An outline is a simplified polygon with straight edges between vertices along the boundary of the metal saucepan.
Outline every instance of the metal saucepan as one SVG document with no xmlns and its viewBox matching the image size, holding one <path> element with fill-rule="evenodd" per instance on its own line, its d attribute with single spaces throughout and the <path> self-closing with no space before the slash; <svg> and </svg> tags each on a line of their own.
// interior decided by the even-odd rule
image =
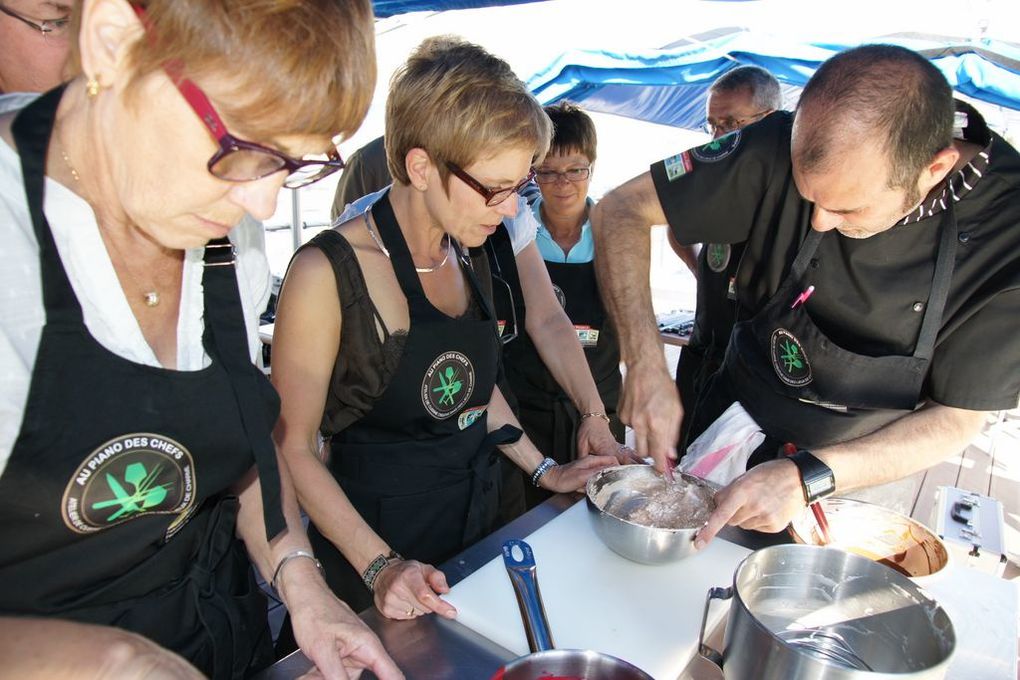
<svg viewBox="0 0 1020 680">
<path fill-rule="evenodd" d="M 953 626 L 945 611 L 909 578 L 886 566 L 843 550 L 804 545 L 778 545 L 756 551 L 742 561 L 735 572 L 732 587 L 710 589 L 706 602 L 699 646 L 700 654 L 722 668 L 726 680 L 932 680 L 944 677 L 957 641 Z M 712 599 L 731 599 L 722 654 L 705 644 L 705 627 Z"/>
<path fill-rule="evenodd" d="M 662 564 L 680 560 L 696 552 L 694 546 L 695 536 L 714 508 L 715 487 L 701 479 L 676 472 L 676 481 L 667 487 L 663 477 L 649 465 L 629 465 L 604 469 L 590 477 L 586 486 L 586 501 L 589 518 L 597 535 L 613 551 L 630 560 L 647 564 Z M 651 525 L 655 519 L 666 520 L 661 527 Z"/>
<path fill-rule="evenodd" d="M 553 644 L 537 581 L 535 559 L 531 548 L 525 541 L 514 539 L 503 543 L 503 555 L 505 564 L 517 597 L 531 654 L 512 660 L 494 674 L 490 680 L 534 680 L 538 678 L 552 677 L 591 680 L 653 680 L 652 676 L 623 660 L 598 652 L 582 650 L 553 650 Z"/>
</svg>

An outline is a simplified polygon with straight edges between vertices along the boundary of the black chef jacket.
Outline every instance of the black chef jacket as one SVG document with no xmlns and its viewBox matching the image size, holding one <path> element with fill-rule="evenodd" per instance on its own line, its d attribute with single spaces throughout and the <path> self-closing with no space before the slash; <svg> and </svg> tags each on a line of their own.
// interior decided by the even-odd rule
<svg viewBox="0 0 1020 680">
<path fill-rule="evenodd" d="M 921 397 L 949 406 L 981 411 L 1016 408 L 1020 382 L 1020 158 L 1009 144 L 976 119 L 965 131 L 965 138 L 985 147 L 970 165 L 952 176 L 943 194 L 890 229 L 866 239 L 850 239 L 835 233 L 823 239 L 810 263 L 815 288 L 810 309 L 812 320 L 831 340 L 848 350 L 872 356 L 912 354 L 931 287 L 942 202 L 954 200 L 959 233 L 955 269 L 933 356 Z M 660 161 L 651 167 L 653 181 L 674 237 L 681 243 L 747 243 L 735 285 L 738 320 L 751 318 L 778 289 L 810 227 L 812 204 L 800 197 L 791 174 L 790 142 L 793 114 L 777 111 L 759 122 L 712 143 Z"/>
</svg>

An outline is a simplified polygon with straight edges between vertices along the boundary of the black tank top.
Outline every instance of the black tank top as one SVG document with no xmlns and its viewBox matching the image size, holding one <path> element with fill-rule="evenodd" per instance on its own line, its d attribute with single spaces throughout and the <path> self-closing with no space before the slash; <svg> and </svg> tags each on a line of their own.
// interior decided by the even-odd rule
<svg viewBox="0 0 1020 680">
<path fill-rule="evenodd" d="M 387 329 L 368 291 L 362 270 L 352 247 L 346 239 L 332 228 L 319 233 L 301 248 L 314 247 L 320 249 L 328 259 L 334 271 L 343 321 L 342 344 L 334 365 L 320 429 L 327 438 L 345 429 L 368 413 L 387 387 L 401 359 L 407 335 L 406 329 L 391 332 Z M 491 302 L 491 282 L 488 262 L 482 249 L 471 249 L 470 259 L 484 296 Z M 473 296 L 469 296 L 469 305 L 462 318 L 474 320 L 483 318 L 483 313 Z"/>
</svg>

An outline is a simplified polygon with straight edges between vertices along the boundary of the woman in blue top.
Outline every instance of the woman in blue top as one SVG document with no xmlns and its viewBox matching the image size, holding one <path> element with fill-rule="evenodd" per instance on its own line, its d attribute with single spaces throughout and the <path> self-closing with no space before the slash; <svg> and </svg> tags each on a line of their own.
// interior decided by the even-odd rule
<svg viewBox="0 0 1020 680">
<path fill-rule="evenodd" d="M 536 241 L 558 298 L 574 326 L 605 408 L 605 413 L 581 414 L 553 377 L 530 338 L 525 333 L 504 347 L 505 373 L 518 403 L 520 421 L 528 435 L 539 447 L 561 463 L 577 458 L 577 431 L 582 421 L 589 417 L 606 418 L 615 437 L 621 442 L 624 437 L 624 428 L 616 413 L 621 382 L 619 346 L 600 297 L 594 269 L 594 243 L 588 215 L 592 202 L 588 195 L 597 142 L 595 127 L 589 116 L 568 101 L 544 108 L 554 124 L 554 134 L 550 151 L 536 168 L 536 179 L 541 193 L 532 206 L 538 226 Z M 511 289 L 518 287 L 515 267 L 500 266 Z M 529 507 L 549 495 L 540 489 L 528 489 Z M 494 287 L 494 295 L 499 306 L 498 288 Z M 514 299 L 524 299 L 517 289 Z"/>
</svg>

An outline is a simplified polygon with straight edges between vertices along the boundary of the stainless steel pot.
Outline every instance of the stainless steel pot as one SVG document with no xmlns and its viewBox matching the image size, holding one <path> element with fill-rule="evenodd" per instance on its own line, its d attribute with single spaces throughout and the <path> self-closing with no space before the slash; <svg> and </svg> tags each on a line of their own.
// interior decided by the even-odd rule
<svg viewBox="0 0 1020 680">
<path fill-rule="evenodd" d="M 531 547 L 525 541 L 513 539 L 503 543 L 504 562 L 513 584 L 521 612 L 526 634 L 532 653 L 513 660 L 500 669 L 492 676 L 491 680 L 532 680 L 551 677 L 570 678 L 583 678 L 587 680 L 654 680 L 651 676 L 629 663 L 612 656 L 588 650 L 558 650 L 552 648 L 553 643 L 536 577 L 536 567 Z"/>
<path fill-rule="evenodd" d="M 772 546 L 751 554 L 736 568 L 732 587 L 711 589 L 706 600 L 699 647 L 700 654 L 722 668 L 726 680 L 931 680 L 944 677 L 955 646 L 955 632 L 946 612 L 907 577 L 886 566 L 841 550 L 803 545 Z M 712 600 L 733 599 L 728 617 L 723 654 L 705 645 L 705 627 Z"/>
</svg>

